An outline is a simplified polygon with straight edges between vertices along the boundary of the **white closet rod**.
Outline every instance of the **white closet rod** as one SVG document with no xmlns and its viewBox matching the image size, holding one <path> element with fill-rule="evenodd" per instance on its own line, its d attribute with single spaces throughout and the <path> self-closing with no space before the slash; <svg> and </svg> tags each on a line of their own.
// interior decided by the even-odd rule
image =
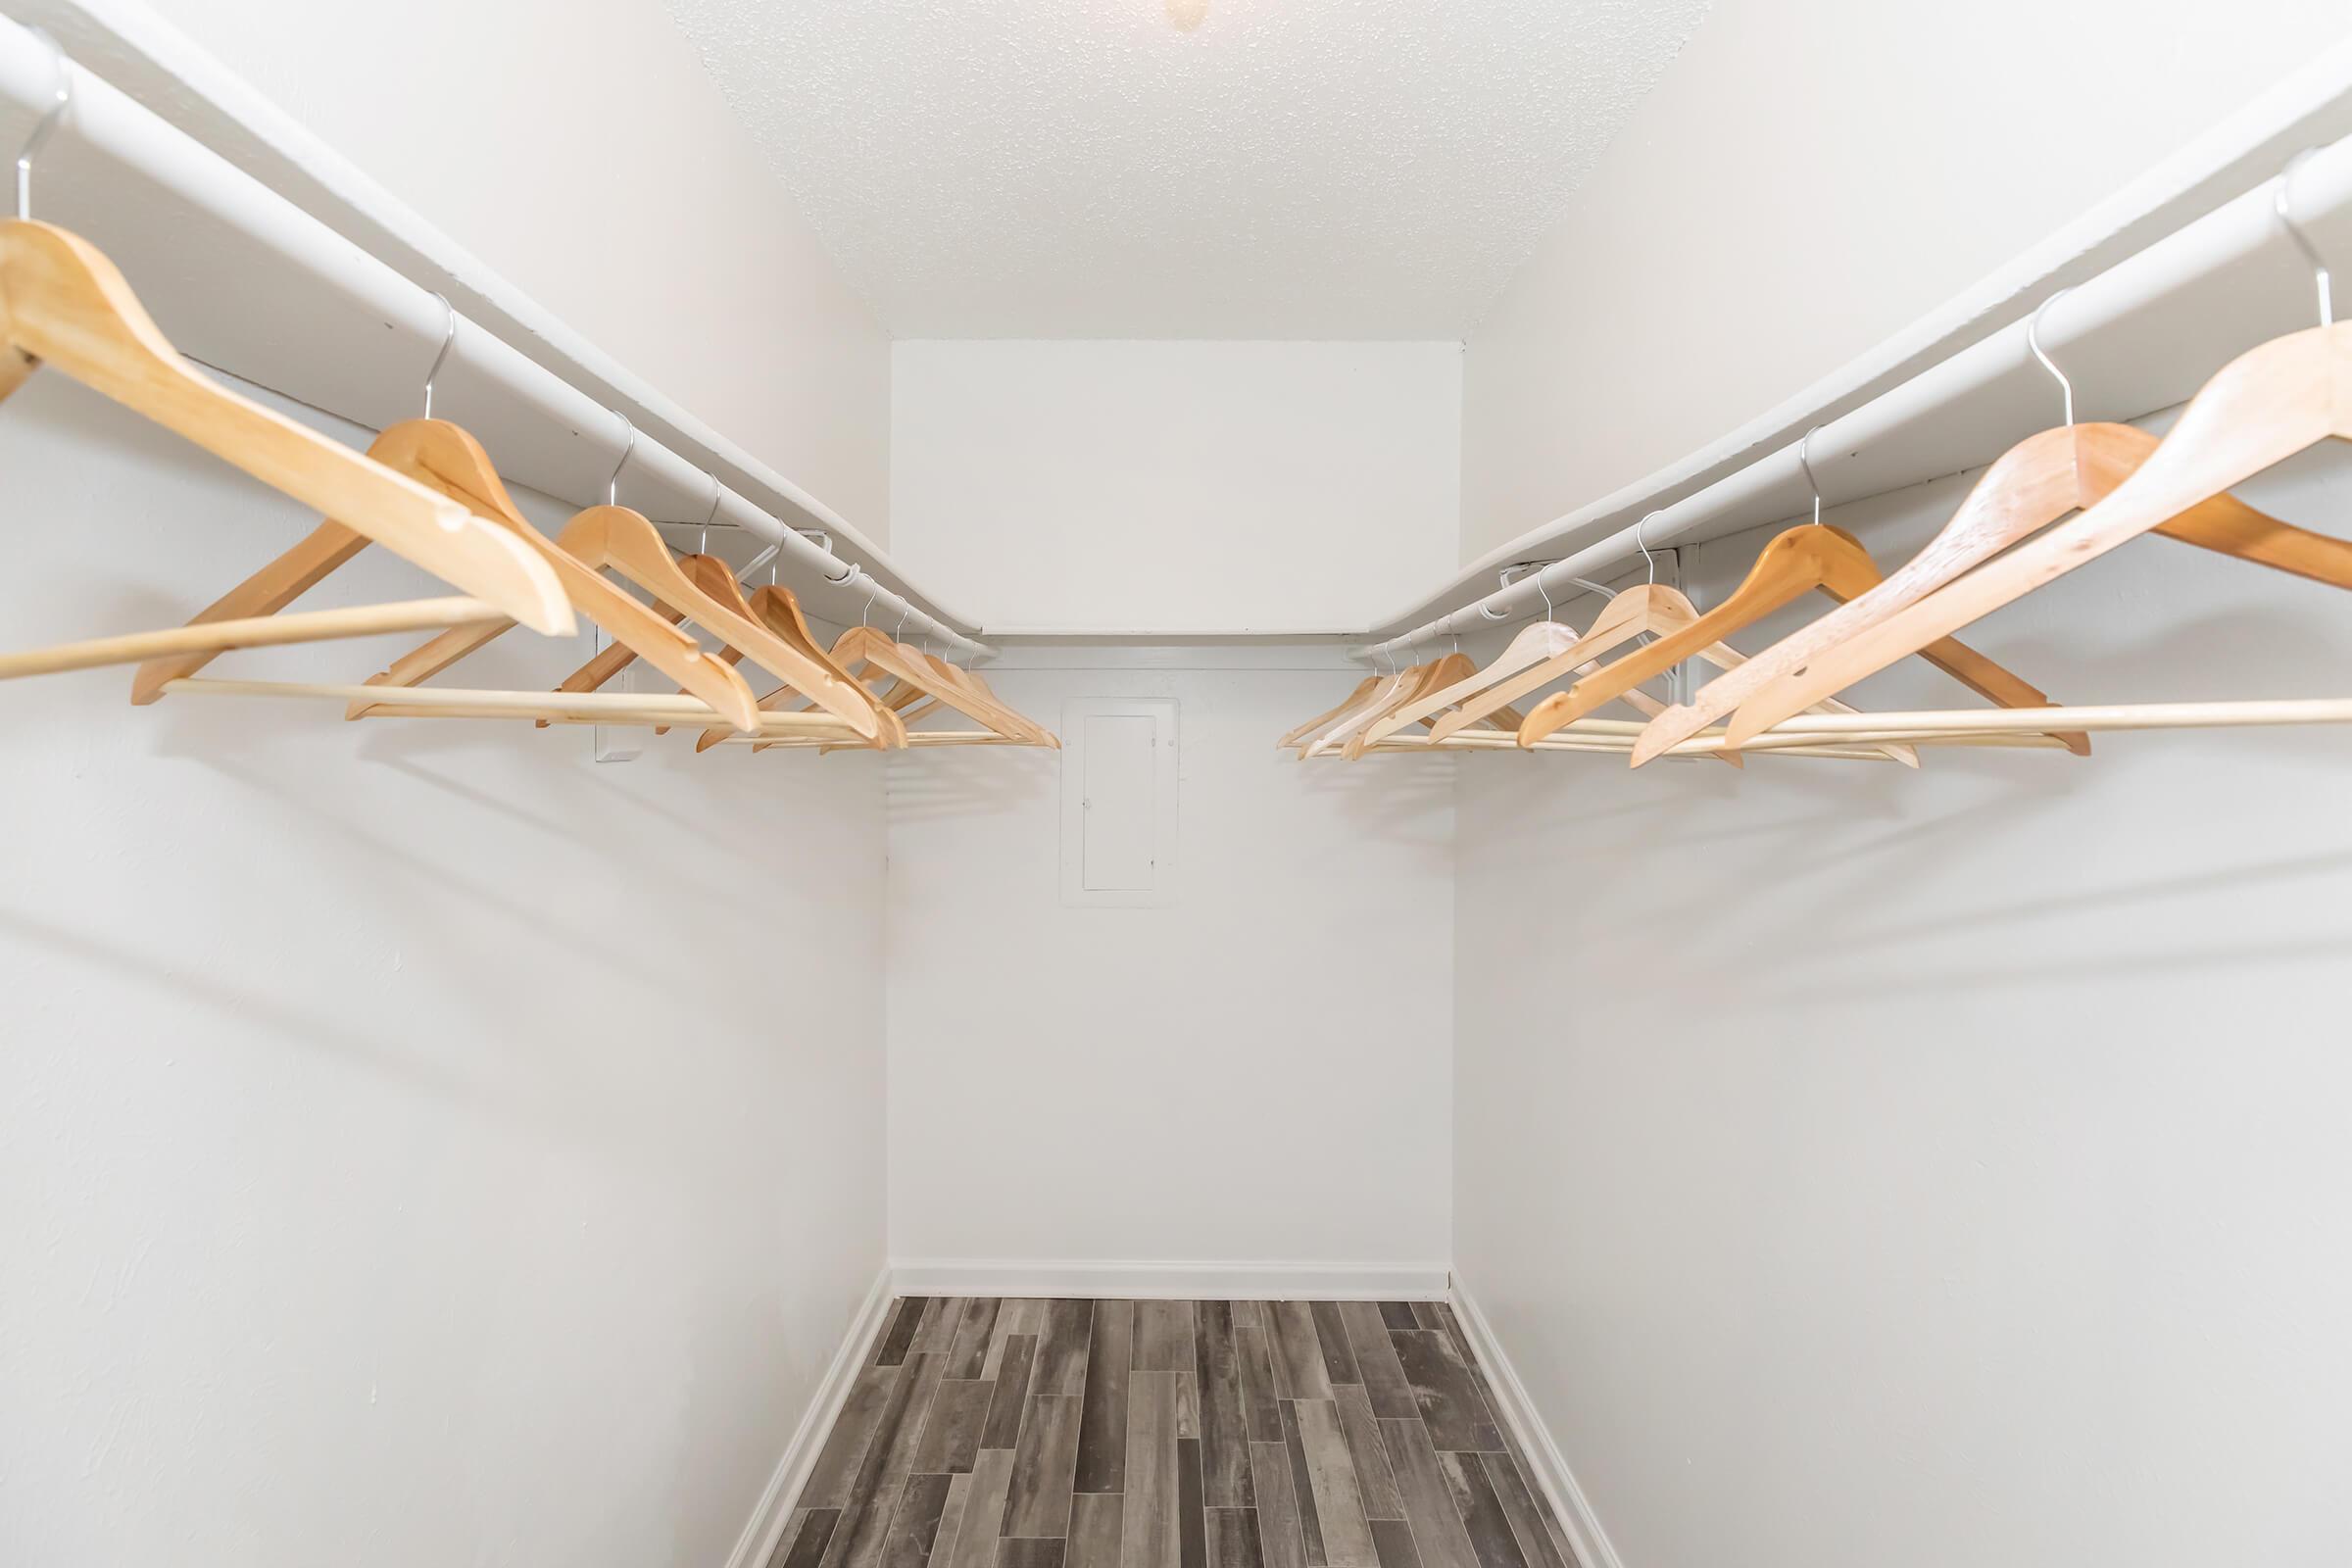
<svg viewBox="0 0 2352 1568">
<path fill-rule="evenodd" d="M 73 77 L 72 113 L 40 156 L 53 190 L 61 147 L 73 142 L 180 202 L 218 220 L 253 250 L 253 258 L 299 270 L 416 342 L 420 369 L 443 339 L 448 317 L 440 300 L 80 66 L 69 63 Z M 622 449 L 622 411 L 609 409 L 469 319 L 462 325 L 443 374 L 463 363 L 468 389 L 487 388 L 546 420 L 611 442 L 601 460 L 607 470 Z M 721 485 L 717 518 L 778 546 L 785 562 L 855 596 L 843 602 L 861 607 L 870 588 L 872 620 L 933 639 L 968 659 L 992 657 L 995 651 L 935 617 L 746 498 Z M 51 102 L 55 86 L 52 55 L 36 36 L 11 20 L 0 19 L 0 92 L 19 126 Z M 709 499 L 711 481 L 706 469 L 640 432 L 622 479 L 622 497 L 650 482 L 672 494 Z M 581 471 L 577 501 L 604 499 L 604 472 Z M 41 174 L 35 171 L 34 216 L 43 214 Z M 84 235 L 107 250 L 106 233 Z"/>
<path fill-rule="evenodd" d="M 2212 350 L 2196 380 L 2272 334 L 2318 323 L 2313 274 L 2276 217 L 2280 172 L 2066 292 L 2043 317 L 2038 339 L 2062 369 L 2096 366 L 2109 383 L 2135 370 L 2133 356 L 2184 337 Z M 1809 512 L 1812 493 L 1798 466 L 1800 438 L 1642 517 L 1408 632 L 1348 649 L 1358 661 L 1394 662 L 1410 647 L 1544 612 L 1545 591 L 1556 606 L 1591 590 L 1574 579 L 1601 578 L 1639 559 L 1642 541 L 1654 550 L 1690 542 L 1734 513 L 1741 528 Z M 1887 447 L 1935 420 L 1963 419 L 1992 435 L 2016 423 L 2017 377 L 2038 377 L 2039 390 L 2024 408 L 2047 408 L 1996 441 L 1986 455 L 2061 418 L 2058 388 L 2028 357 L 2028 320 L 2020 318 L 1817 429 L 1811 441 L 1811 463 L 1831 506 L 1900 487 L 1887 482 L 1840 493 L 1838 465 L 1856 458 L 1872 459 L 1883 479 Z M 2343 278 L 2352 279 L 2352 136 L 2302 159 L 2292 172 L 2293 211 Z"/>
</svg>

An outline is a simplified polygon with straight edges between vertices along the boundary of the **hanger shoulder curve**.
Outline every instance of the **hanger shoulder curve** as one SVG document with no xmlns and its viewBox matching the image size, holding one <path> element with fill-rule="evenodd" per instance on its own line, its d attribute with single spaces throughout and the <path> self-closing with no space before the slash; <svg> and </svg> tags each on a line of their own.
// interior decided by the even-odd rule
<svg viewBox="0 0 2352 1568">
<path fill-rule="evenodd" d="M 482 444 L 461 426 L 446 420 L 416 418 L 388 425 L 368 447 L 370 458 L 466 507 L 472 514 L 507 532 L 546 563 L 571 606 L 613 638 L 612 646 L 642 657 L 680 681 L 682 689 L 739 723 L 751 724 L 755 710 L 749 688 L 730 671 L 713 666 L 688 635 L 551 541 L 521 514 Z M 501 624 L 453 628 L 402 657 L 367 683 L 375 686 L 413 688 L 480 649 L 514 623 Z M 345 717 L 366 717 L 382 710 L 377 703 L 354 701 Z"/>
<path fill-rule="evenodd" d="M 49 365 L 234 465 L 264 483 L 374 539 L 434 575 L 545 634 L 564 635 L 574 629 L 570 608 L 547 565 L 501 531 L 485 526 L 463 507 L 207 377 L 188 364 L 157 328 L 111 261 L 84 240 L 55 226 L 26 220 L 4 220 L 0 228 L 0 329 L 18 354 Z"/>
<path fill-rule="evenodd" d="M 1450 653 L 1425 666 L 1417 678 L 1393 696 L 1386 706 L 1371 712 L 1341 749 L 1343 757 L 1350 760 L 1360 758 L 1371 741 L 1371 727 L 1376 722 L 1393 716 L 1407 706 L 1417 703 L 1433 692 L 1477 673 L 1475 663 L 1463 654 Z"/>
<path fill-rule="evenodd" d="M 1363 677 L 1341 703 L 1287 731 L 1276 743 L 1278 748 L 1287 748 L 1299 742 L 1314 729 L 1331 721 L 1362 700 L 1381 677 L 1376 674 L 1370 674 Z"/>
<path fill-rule="evenodd" d="M 2170 432 L 2130 475 L 2093 505 L 1851 637 L 1845 638 L 1773 684 L 1768 706 L 1753 698 L 1733 720 L 1733 730 L 1760 733 L 1763 714 L 1836 692 L 1932 643 L 2328 438 L 2352 438 L 2352 321 L 2295 332 L 2255 347 L 2219 370 L 2192 398 Z"/>
<path fill-rule="evenodd" d="M 558 541 L 593 567 L 611 566 L 681 614 L 744 653 L 752 662 L 804 692 L 853 732 L 871 740 L 879 729 L 870 703 L 847 693 L 821 667 L 707 591 L 691 578 L 649 519 L 631 509 L 606 504 L 587 508 L 568 521 Z M 560 690 L 573 690 L 575 681 L 610 678 L 628 662 L 624 659 L 600 670 L 596 660 L 574 673 Z"/>
<path fill-rule="evenodd" d="M 186 624 L 192 626 L 273 615 L 358 555 L 369 542 L 367 536 L 327 519 L 272 562 L 203 610 Z M 147 661 L 134 669 L 130 701 L 137 707 L 158 701 L 167 682 L 196 673 L 223 649 L 185 652 Z"/>
<path fill-rule="evenodd" d="M 1876 586 L 1794 630 L 1737 668 L 1718 675 L 1649 728 L 1635 749 L 1635 765 L 1641 765 L 1699 731 L 1837 641 L 1933 591 L 1972 563 L 2064 514 L 2077 491 L 2078 447 L 2066 426 L 2030 436 L 1988 466 L 1949 520 L 1929 544 Z"/>
<path fill-rule="evenodd" d="M 1806 592 L 1836 583 L 1851 592 L 1875 583 L 1879 577 L 1866 552 L 1852 536 L 1826 524 L 1807 523 L 1786 530 L 1768 541 L 1736 590 L 1704 613 L 1578 680 L 1561 701 L 1548 700 L 1538 709 L 1554 727 L 1587 714 L 1800 598 Z M 1550 731 L 1532 723 L 1538 740 Z"/>
<path fill-rule="evenodd" d="M 1667 636 L 1697 617 L 1697 611 L 1682 593 L 1664 585 L 1643 582 L 1612 596 L 1584 634 L 1528 668 L 1483 692 L 1443 718 L 1432 731 L 1432 740 L 1442 742 L 1501 707 L 1596 662 L 1599 656 L 1646 631 Z"/>
<path fill-rule="evenodd" d="M 1367 736 L 1372 745 L 1416 722 L 1429 722 L 1444 709 L 1463 704 L 1482 691 L 1573 645 L 1578 638 L 1573 629 L 1549 617 L 1522 628 L 1489 665 L 1474 670 L 1439 689 L 1435 689 L 1375 722 Z M 1479 720 L 1499 720 L 1508 704 L 1503 704 L 1478 714 Z M 1517 728 L 1516 719 L 1508 727 Z"/>
</svg>

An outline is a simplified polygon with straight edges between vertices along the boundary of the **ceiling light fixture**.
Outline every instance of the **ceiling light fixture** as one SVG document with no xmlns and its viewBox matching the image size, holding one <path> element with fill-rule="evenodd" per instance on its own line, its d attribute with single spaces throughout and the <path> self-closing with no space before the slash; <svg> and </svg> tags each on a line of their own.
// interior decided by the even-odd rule
<svg viewBox="0 0 2352 1568">
<path fill-rule="evenodd" d="M 1181 31 L 1190 32 L 1199 26 L 1205 18 L 1210 0 L 1165 0 L 1166 11 L 1170 21 Z"/>
</svg>

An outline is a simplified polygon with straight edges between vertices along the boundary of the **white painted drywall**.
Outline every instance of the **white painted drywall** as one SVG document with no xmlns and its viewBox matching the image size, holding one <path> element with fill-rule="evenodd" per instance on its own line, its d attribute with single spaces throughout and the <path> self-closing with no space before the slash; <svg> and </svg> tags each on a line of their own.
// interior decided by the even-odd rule
<svg viewBox="0 0 2352 1568">
<path fill-rule="evenodd" d="M 1451 343 L 919 342 L 895 345 L 893 384 L 894 552 L 910 571 L 983 610 L 991 631 L 1277 631 L 1357 628 L 1452 569 L 1459 466 L 1460 345 Z"/>
<path fill-rule="evenodd" d="M 1975 1568 L 1985 1563 L 2339 1563 L 2352 1553 L 2341 1498 L 2352 1396 L 2352 1222 L 2344 982 L 2352 970 L 2352 733 L 2314 730 L 2095 737 L 2095 756 L 1930 754 L 1925 769 L 1788 760 L 1659 763 L 1636 775 L 1604 760 L 1466 760 L 1461 773 L 1455 1258 L 1628 1568 Z M 1966 639 L 2067 700 L 2341 695 L 2352 650 L 2341 595 L 2153 538 L 2130 546 L 1972 628 Z M 1834 514 L 1895 561 L 1950 513 L 1956 480 Z M 2333 528 L 2352 465 L 2303 463 L 2240 491 L 2280 515 Z M 1976 700 L 1918 666 L 1858 687 L 1865 707 Z M 1729 591 L 1766 534 L 1708 544 L 1696 570 L 1702 601 Z M 1817 609 L 1807 604 L 1734 641 L 1753 649 Z"/>
<path fill-rule="evenodd" d="M 342 721 L 335 709 L 180 697 L 133 710 L 122 668 L 0 684 L 0 1558 L 12 1563 L 716 1565 L 726 1560 L 882 1263 L 881 769 L 870 760 L 655 752 L 628 765 L 592 764 L 589 731 L 484 722 Z M 15 560 L 0 588 L 7 646 L 173 623 L 309 529 L 315 517 L 49 371 L 0 410 Z M 215 670 L 360 678 L 415 638 L 225 657 Z M 586 651 L 512 632 L 447 679 L 547 686 Z M 303 601 L 354 603 L 436 591 L 416 570 L 372 552 Z"/>
<path fill-rule="evenodd" d="M 1273 737 L 1338 700 L 1354 676 L 1324 651 L 1106 650 L 1037 652 L 1090 668 L 991 670 L 991 684 L 1013 704 L 1054 725 L 1068 697 L 1174 698 L 1181 735 L 1175 904 L 1165 907 L 1064 907 L 1060 899 L 1058 763 L 1053 752 L 976 749 L 906 756 L 891 763 L 888 932 L 891 1126 L 890 1247 L 897 1260 L 1439 1265 L 1446 1258 L 1452 925 L 1452 782 L 1443 758 L 1379 768 L 1299 763 L 1271 747 Z"/>
<path fill-rule="evenodd" d="M 888 543 L 889 343 L 879 321 L 844 279 L 784 188 L 777 183 L 661 0 L 425 0 L 394 7 L 289 5 L 273 0 L 155 0 L 156 9 L 385 187 L 618 362 L 809 492 L 879 543 Z"/>
<path fill-rule="evenodd" d="M 1471 338 L 1465 368 L 1461 554 L 1468 561 L 1718 438 L 1928 312 L 2110 194 L 2352 28 L 2341 0 L 2255 0 L 2226 8 L 2200 0 L 1991 0 L 1964 6 L 1888 5 L 1880 0 L 1719 0 Z"/>
</svg>

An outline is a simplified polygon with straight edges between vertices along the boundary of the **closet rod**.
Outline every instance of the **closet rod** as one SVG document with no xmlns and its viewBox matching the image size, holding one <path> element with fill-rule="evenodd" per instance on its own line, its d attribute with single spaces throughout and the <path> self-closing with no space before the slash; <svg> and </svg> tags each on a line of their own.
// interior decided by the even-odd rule
<svg viewBox="0 0 2352 1568">
<path fill-rule="evenodd" d="M 48 167 L 83 154 L 124 176 L 130 201 L 103 210 L 131 233 L 113 233 L 104 220 L 82 222 L 86 236 L 122 262 L 144 296 L 164 292 L 168 266 L 184 266 L 187 275 L 220 262 L 214 233 L 186 240 L 184 261 L 175 237 L 156 233 L 174 226 L 175 207 L 217 220 L 235 240 L 238 265 L 290 268 L 414 345 L 419 372 L 443 340 L 447 318 L 440 298 L 71 60 L 72 110 L 43 155 Z M 604 500 L 606 477 L 623 447 L 623 417 L 636 417 L 632 407 L 609 408 L 471 319 L 464 320 L 442 375 L 453 381 L 460 367 L 468 393 L 490 392 L 570 436 L 578 456 L 560 498 L 579 504 Z M 854 616 L 872 594 L 871 614 L 939 641 L 969 661 L 995 652 L 876 579 L 876 569 L 902 575 L 877 558 L 871 564 L 837 555 L 721 482 L 717 517 L 776 546 L 790 566 L 844 591 L 835 609 Z M 0 17 L 0 137 L 13 147 L 55 93 L 53 57 L 30 30 Z M 705 467 L 641 432 L 630 455 L 622 491 L 657 488 L 701 518 L 716 478 Z M 128 259 L 119 242 L 141 238 L 160 263 L 155 276 Z M 233 362 L 220 368 L 267 388 L 268 374 L 248 376 Z M 839 521 L 810 502 L 805 508 L 822 523 Z M 347 417 L 350 412 L 302 395 L 301 400 Z"/>
<path fill-rule="evenodd" d="M 2288 155 L 2280 155 L 2268 178 L 2068 290 L 2042 319 L 2041 346 L 2080 382 L 2094 368 L 2105 381 L 2145 389 L 2142 360 L 2168 343 L 2188 339 L 2202 355 L 2187 385 L 2129 411 L 2133 417 L 2177 403 L 2235 353 L 2310 321 L 2311 270 L 2278 221 L 2274 202 Z M 1848 412 L 1815 427 L 1811 462 L 1829 505 L 1846 504 L 1956 470 L 1947 466 L 1905 476 L 1894 454 L 1924 426 L 1964 422 L 1969 436 L 1981 436 L 1984 462 L 2014 440 L 2061 421 L 2055 386 L 2031 359 L 2027 344 L 2028 313 Z M 1573 579 L 1604 576 L 1638 559 L 1642 539 L 1655 551 L 1804 514 L 1813 494 L 1799 466 L 1800 434 L 1693 493 L 1630 517 L 1623 526 L 1410 631 L 1349 648 L 1350 658 L 1392 663 L 1410 647 L 1543 612 L 1546 589 L 1556 606 L 1588 591 Z M 2292 172 L 2294 212 L 2343 269 L 2352 271 L 2352 137 L 2343 137 L 2303 158 Z M 1622 516 L 1634 506 L 1622 492 L 1595 510 Z M 2328 62 L 2336 73 L 2348 57 L 2339 49 Z M 1839 485 L 1840 470 L 1869 477 Z"/>
</svg>

